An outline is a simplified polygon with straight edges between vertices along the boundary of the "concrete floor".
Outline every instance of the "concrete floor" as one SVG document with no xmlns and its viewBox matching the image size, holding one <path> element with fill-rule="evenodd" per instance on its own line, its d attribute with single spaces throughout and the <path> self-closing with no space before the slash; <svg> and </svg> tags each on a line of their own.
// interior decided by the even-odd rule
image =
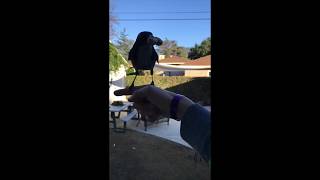
<svg viewBox="0 0 320 180">
<path fill-rule="evenodd" d="M 169 125 L 165 122 L 150 124 L 148 124 L 147 131 L 144 131 L 144 125 L 142 121 L 141 120 L 138 127 L 136 127 L 136 125 L 138 121 L 136 120 L 129 120 L 127 123 L 127 128 L 130 129 L 135 130 L 139 132 L 145 133 L 161 137 L 181 144 L 187 147 L 192 148 L 188 143 L 181 138 L 180 133 L 180 127 L 181 123 L 182 122 L 171 119 L 170 118 Z M 117 127 L 121 128 L 123 127 L 123 123 L 121 120 L 117 119 Z M 126 112 L 122 112 L 120 117 L 122 117 L 126 116 Z M 210 110 L 211 110 L 211 107 L 204 107 Z M 111 123 L 109 123 L 109 127 L 113 127 Z"/>
</svg>

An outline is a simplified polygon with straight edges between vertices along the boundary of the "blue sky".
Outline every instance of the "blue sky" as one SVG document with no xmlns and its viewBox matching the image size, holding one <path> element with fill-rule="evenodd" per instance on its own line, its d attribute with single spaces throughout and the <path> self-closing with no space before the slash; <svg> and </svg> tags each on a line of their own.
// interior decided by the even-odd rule
<svg viewBox="0 0 320 180">
<path fill-rule="evenodd" d="M 111 0 L 110 9 L 118 19 L 161 19 L 202 18 L 211 18 L 210 12 L 211 10 L 210 0 Z M 197 20 L 195 21 L 120 21 L 115 26 L 115 30 L 119 32 L 126 28 L 129 39 L 135 40 L 139 32 L 144 31 L 150 31 L 156 36 L 162 39 L 167 38 L 170 40 L 176 40 L 179 46 L 189 47 L 193 47 L 196 43 L 200 44 L 205 39 L 211 36 L 211 20 Z M 147 14 L 127 13 L 130 12 L 205 12 L 207 13 L 165 13 Z"/>
</svg>

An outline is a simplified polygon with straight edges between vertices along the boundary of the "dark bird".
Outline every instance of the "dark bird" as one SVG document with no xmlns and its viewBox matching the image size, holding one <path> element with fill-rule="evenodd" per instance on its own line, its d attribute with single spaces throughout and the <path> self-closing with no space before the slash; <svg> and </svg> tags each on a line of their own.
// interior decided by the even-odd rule
<svg viewBox="0 0 320 180">
<path fill-rule="evenodd" d="M 135 42 L 131 50 L 130 50 L 128 59 L 132 61 L 132 64 L 135 70 L 135 77 L 132 83 L 129 88 L 131 89 L 134 87 L 134 83 L 136 78 L 139 73 L 139 70 L 149 70 L 151 71 L 152 79 L 151 85 L 154 85 L 153 76 L 153 69 L 157 60 L 158 64 L 159 63 L 158 59 L 158 55 L 155 50 L 153 46 L 156 45 L 160 46 L 162 44 L 162 40 L 158 37 L 154 37 L 152 33 L 150 32 L 145 31 L 139 33 Z"/>
</svg>

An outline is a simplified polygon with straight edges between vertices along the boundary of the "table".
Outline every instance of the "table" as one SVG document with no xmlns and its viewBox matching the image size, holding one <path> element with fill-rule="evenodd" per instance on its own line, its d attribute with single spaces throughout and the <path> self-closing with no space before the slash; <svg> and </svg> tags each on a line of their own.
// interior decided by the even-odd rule
<svg viewBox="0 0 320 180">
<path fill-rule="evenodd" d="M 116 123 L 116 119 L 120 117 L 122 111 L 123 112 L 127 112 L 128 115 L 133 109 L 133 103 L 131 102 L 125 102 L 123 106 L 119 106 L 109 105 L 109 111 L 111 114 L 111 118 L 112 118 L 111 122 L 109 119 L 109 123 L 113 123 L 113 128 L 115 132 L 124 132 L 126 127 L 126 121 L 124 121 L 124 128 L 117 128 Z M 117 117 L 116 114 L 116 113 L 118 113 Z"/>
</svg>

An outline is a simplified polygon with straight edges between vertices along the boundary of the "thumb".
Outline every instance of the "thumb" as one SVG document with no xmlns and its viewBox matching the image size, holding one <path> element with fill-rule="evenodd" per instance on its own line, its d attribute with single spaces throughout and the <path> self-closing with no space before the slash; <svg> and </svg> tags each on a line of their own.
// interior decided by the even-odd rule
<svg viewBox="0 0 320 180">
<path fill-rule="evenodd" d="M 138 86 L 130 88 L 132 87 L 128 87 L 123 89 L 119 89 L 115 91 L 114 90 L 114 95 L 119 96 L 127 95 L 131 95 L 136 91 L 139 89 L 143 88 L 144 87 L 146 86 L 145 85 L 141 86 Z"/>
<path fill-rule="evenodd" d="M 147 102 L 148 100 L 148 98 L 150 86 L 146 86 L 142 88 L 135 91 L 134 92 L 131 97 L 128 98 L 129 101 L 134 102 Z"/>
</svg>

